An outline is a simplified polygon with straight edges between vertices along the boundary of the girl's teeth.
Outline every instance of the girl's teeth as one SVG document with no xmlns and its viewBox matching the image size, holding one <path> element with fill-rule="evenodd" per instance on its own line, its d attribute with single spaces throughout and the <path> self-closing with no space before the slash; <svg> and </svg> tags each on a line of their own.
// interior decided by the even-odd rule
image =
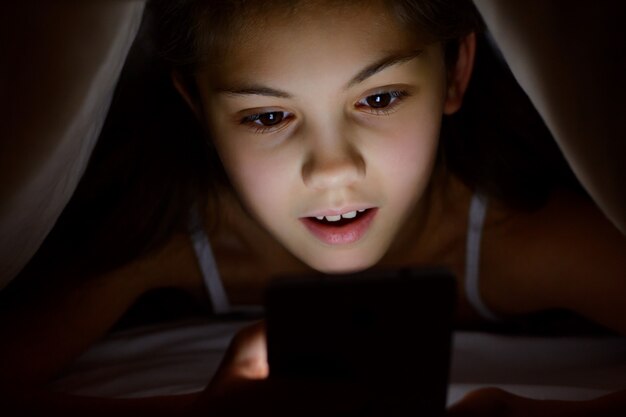
<svg viewBox="0 0 626 417">
<path fill-rule="evenodd" d="M 320 216 L 316 216 L 317 221 L 318 220 L 322 220 L 326 219 L 326 221 L 331 222 L 335 222 L 341 220 L 341 218 L 348 219 L 352 219 L 356 217 L 357 215 L 357 210 L 349 212 L 340 215 Z M 363 208 L 362 210 L 358 210 L 359 214 L 365 211 Z"/>
</svg>

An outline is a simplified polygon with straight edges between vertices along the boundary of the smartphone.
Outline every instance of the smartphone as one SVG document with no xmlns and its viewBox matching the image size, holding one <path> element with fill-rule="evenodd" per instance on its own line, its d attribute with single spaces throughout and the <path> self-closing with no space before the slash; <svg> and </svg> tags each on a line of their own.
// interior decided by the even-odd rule
<svg viewBox="0 0 626 417">
<path fill-rule="evenodd" d="M 394 270 L 370 270 L 356 274 L 286 277 L 273 281 L 267 290 L 265 300 L 268 353 L 270 377 L 303 378 L 331 381 L 353 381 L 364 387 L 369 410 L 367 415 L 394 416 L 444 416 L 450 363 L 452 325 L 456 288 L 455 278 L 448 270 L 440 268 L 405 268 Z"/>
</svg>

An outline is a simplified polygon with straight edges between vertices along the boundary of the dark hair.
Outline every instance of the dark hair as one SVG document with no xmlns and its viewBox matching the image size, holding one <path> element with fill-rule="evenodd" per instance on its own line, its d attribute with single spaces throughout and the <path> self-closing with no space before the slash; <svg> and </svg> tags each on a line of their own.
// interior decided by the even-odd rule
<svg viewBox="0 0 626 417">
<path fill-rule="evenodd" d="M 483 34 L 478 39 L 474 71 L 460 110 L 451 116 L 444 116 L 440 143 L 443 161 L 447 168 L 470 187 L 496 199 L 514 209 L 534 210 L 543 206 L 554 189 L 565 188 L 581 194 L 585 194 L 545 124 L 525 93 L 516 82 L 513 75 L 488 36 Z"/>
<path fill-rule="evenodd" d="M 363 8 L 373 3 L 385 3 L 400 24 L 432 41 L 453 41 L 464 35 L 482 28 L 482 21 L 471 0 L 289 0 L 152 0 L 149 6 L 149 11 L 155 19 L 155 40 L 159 55 L 173 68 L 185 75 L 191 74 L 201 65 L 210 65 L 211 61 L 219 60 L 220 54 L 226 54 L 232 45 L 232 35 L 246 29 L 247 25 L 261 22 L 270 7 L 274 16 L 279 13 L 287 19 L 291 13 L 298 12 L 303 5 L 323 3 L 332 7 L 337 7 L 355 4 Z"/>
<path fill-rule="evenodd" d="M 31 265 L 74 264 L 84 273 L 96 273 L 111 269 L 159 247 L 174 233 L 186 231 L 193 206 L 204 207 L 219 194 L 215 191 L 225 180 L 223 168 L 200 126 L 172 86 L 170 74 L 172 68 L 190 76 L 198 65 L 206 64 L 207 48 L 214 48 L 219 53 L 228 53 L 228 32 L 241 27 L 241 20 L 269 3 L 256 0 L 153 0 L 149 3 L 140 34 L 130 53 L 104 128 L 86 171 L 72 199 Z M 480 190 L 512 206 L 530 208 L 541 206 L 555 182 L 576 183 L 540 118 L 505 66 L 499 59 L 483 36 L 479 44 L 476 67 L 462 110 L 453 116 L 444 119 L 439 160 L 472 188 Z M 482 22 L 471 0 L 377 0 L 386 2 L 401 23 L 445 43 L 447 60 L 452 61 L 456 58 L 456 41 L 459 37 L 482 28 Z M 301 1 L 270 0 L 291 12 Z M 346 4 L 345 0 L 314 0 Z"/>
<path fill-rule="evenodd" d="M 444 41 L 446 60 L 449 65 L 456 62 L 459 38 L 476 31 L 479 35 L 475 69 L 462 109 L 454 115 L 444 118 L 440 146 L 439 161 L 471 188 L 490 195 L 515 208 L 532 209 L 544 204 L 552 189 L 558 184 L 581 190 L 546 126 L 484 33 L 484 25 L 471 0 L 378 0 L 386 4 L 401 24 L 432 41 Z M 227 53 L 230 46 L 229 33 L 245 29 L 244 20 L 263 15 L 263 8 L 282 11 L 287 16 L 304 1 L 284 0 L 259 1 L 255 0 L 153 0 L 152 4 L 156 17 L 156 39 L 158 52 L 168 64 L 187 77 L 187 83 L 193 92 L 192 74 L 197 67 L 210 64 L 207 59 L 219 59 L 220 53 Z M 323 2 L 338 5 L 351 4 L 346 0 L 309 0 L 308 3 Z M 358 4 L 364 8 L 372 2 L 360 0 Z"/>
</svg>

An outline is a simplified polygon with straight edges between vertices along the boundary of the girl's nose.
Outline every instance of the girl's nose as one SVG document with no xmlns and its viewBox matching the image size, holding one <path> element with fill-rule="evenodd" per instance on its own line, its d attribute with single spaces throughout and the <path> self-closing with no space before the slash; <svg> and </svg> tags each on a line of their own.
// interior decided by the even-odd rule
<svg viewBox="0 0 626 417">
<path fill-rule="evenodd" d="M 308 156 L 302 168 L 302 177 L 304 182 L 307 187 L 315 189 L 327 189 L 347 187 L 357 182 L 365 176 L 366 165 L 363 157 L 357 148 L 347 141 L 328 141 L 324 142 L 320 141 L 311 148 Z"/>
</svg>

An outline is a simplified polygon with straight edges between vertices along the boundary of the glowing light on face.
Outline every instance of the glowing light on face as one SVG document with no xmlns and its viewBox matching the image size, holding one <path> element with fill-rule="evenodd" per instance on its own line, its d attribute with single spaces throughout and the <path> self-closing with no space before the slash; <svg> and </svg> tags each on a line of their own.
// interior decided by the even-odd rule
<svg viewBox="0 0 626 417">
<path fill-rule="evenodd" d="M 326 10 L 310 9 L 286 22 L 281 21 L 248 31 L 221 66 L 217 78 L 199 73 L 198 78 L 207 118 L 212 130 L 216 146 L 229 177 L 250 213 L 288 249 L 310 266 L 325 272 L 353 271 L 371 266 L 381 259 L 414 212 L 428 183 L 434 164 L 445 94 L 445 69 L 441 45 L 421 45 L 411 34 L 401 29 L 384 10 L 354 8 L 348 13 L 331 13 Z"/>
</svg>

